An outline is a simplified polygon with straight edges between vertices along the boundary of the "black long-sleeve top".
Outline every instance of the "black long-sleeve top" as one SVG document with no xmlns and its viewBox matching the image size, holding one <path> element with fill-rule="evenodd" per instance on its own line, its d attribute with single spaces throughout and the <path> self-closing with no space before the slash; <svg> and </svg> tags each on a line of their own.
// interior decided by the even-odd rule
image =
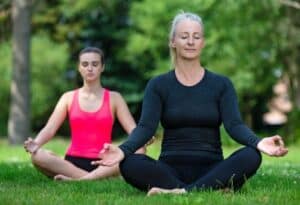
<svg viewBox="0 0 300 205">
<path fill-rule="evenodd" d="M 242 144 L 256 148 L 259 139 L 243 122 L 240 115 L 237 98 L 233 85 L 229 79 L 206 69 L 203 79 L 193 86 L 186 86 L 180 83 L 177 79 L 174 70 L 154 78 L 149 81 L 145 90 L 141 116 L 140 120 L 137 126 L 130 135 L 127 141 L 120 145 L 121 150 L 125 153 L 125 156 L 135 152 L 138 148 L 144 145 L 154 134 L 160 121 L 164 129 L 162 145 L 161 156 L 170 155 L 178 155 L 207 156 L 213 159 L 219 159 L 223 158 L 221 146 L 220 133 L 220 126 L 223 123 L 226 130 L 233 139 Z"/>
</svg>

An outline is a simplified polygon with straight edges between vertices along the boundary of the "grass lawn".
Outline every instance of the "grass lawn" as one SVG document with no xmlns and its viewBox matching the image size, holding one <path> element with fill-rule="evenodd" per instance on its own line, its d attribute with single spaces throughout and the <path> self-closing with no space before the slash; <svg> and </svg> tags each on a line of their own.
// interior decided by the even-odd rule
<svg viewBox="0 0 300 205">
<path fill-rule="evenodd" d="M 249 180 L 239 193 L 224 193 L 217 191 L 195 192 L 180 196 L 170 195 L 163 195 L 150 197 L 146 197 L 145 193 L 139 191 L 124 182 L 120 177 L 112 179 L 99 181 L 71 182 L 57 182 L 47 178 L 36 171 L 29 161 L 29 155 L 24 151 L 22 146 L 8 147 L 6 140 L 0 140 L 0 204 L 10 205 L 19 204 L 79 204 L 85 204 L 89 205 L 98 204 L 108 204 L 124 205 L 141 204 L 145 205 L 150 204 L 198 204 L 213 205 L 218 204 L 227 205 L 240 204 L 244 205 L 249 204 L 296 205 L 300 205 L 300 150 L 299 146 L 293 146 L 289 147 L 289 154 L 283 158 L 272 158 L 264 156 L 263 163 L 256 176 Z M 47 147 L 57 153 L 63 155 L 68 143 L 60 139 L 55 139 Z M 149 147 L 149 154 L 154 157 L 158 156 L 159 145 L 155 143 Z M 236 148 L 224 148 L 225 157 Z"/>
</svg>

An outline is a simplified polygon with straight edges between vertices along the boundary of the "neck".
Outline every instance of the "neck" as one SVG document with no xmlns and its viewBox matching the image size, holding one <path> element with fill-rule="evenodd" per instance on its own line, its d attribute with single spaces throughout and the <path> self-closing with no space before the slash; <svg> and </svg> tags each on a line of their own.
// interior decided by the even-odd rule
<svg viewBox="0 0 300 205">
<path fill-rule="evenodd" d="M 201 73 L 202 73 L 204 69 L 201 65 L 199 59 L 193 60 L 194 61 L 181 59 L 177 61 L 175 66 L 175 70 L 178 74 L 183 75 L 185 78 L 189 79 L 193 79 L 198 77 L 200 72 Z"/>
<path fill-rule="evenodd" d="M 83 91 L 85 92 L 94 93 L 98 93 L 102 88 L 100 81 L 98 80 L 99 81 L 88 82 L 84 82 L 84 84 L 82 88 Z"/>
</svg>

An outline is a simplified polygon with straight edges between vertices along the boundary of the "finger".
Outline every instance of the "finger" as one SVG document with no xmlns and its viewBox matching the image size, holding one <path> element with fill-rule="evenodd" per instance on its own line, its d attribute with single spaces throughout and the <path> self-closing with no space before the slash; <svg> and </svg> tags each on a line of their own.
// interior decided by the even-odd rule
<svg viewBox="0 0 300 205">
<path fill-rule="evenodd" d="M 100 165 L 111 167 L 112 166 L 116 163 L 115 162 L 111 160 L 104 160 L 106 161 L 103 160 L 98 161 L 100 162 Z"/>
<path fill-rule="evenodd" d="M 103 147 L 106 151 L 107 150 L 110 148 L 110 144 L 106 143 L 105 143 Z"/>
<path fill-rule="evenodd" d="M 101 151 L 100 150 L 100 154 L 102 154 L 109 150 L 109 146 L 110 148 L 109 144 L 105 143 Z"/>
<path fill-rule="evenodd" d="M 281 138 L 278 140 L 279 146 L 284 148 L 285 145 L 283 140 Z"/>
<path fill-rule="evenodd" d="M 103 157 L 100 157 L 101 156 L 107 151 L 106 149 L 103 149 L 99 152 L 99 156 L 101 159 Z"/>
<path fill-rule="evenodd" d="M 95 160 L 97 161 L 92 161 L 91 164 L 94 165 L 100 165 L 101 164 L 100 160 Z"/>
<path fill-rule="evenodd" d="M 279 147 L 278 150 L 277 148 L 274 154 L 274 156 L 279 157 L 283 156 L 287 153 L 287 149 Z"/>
<path fill-rule="evenodd" d="M 280 154 L 278 155 L 282 156 L 286 155 L 288 153 L 288 149 L 284 148 L 281 148 L 280 150 Z"/>
<path fill-rule="evenodd" d="M 33 148 L 31 153 L 34 154 L 38 151 L 38 147 L 34 147 L 36 148 Z"/>
<path fill-rule="evenodd" d="M 278 141 L 282 140 L 281 136 L 277 135 L 273 136 L 273 138 L 277 141 Z"/>
<path fill-rule="evenodd" d="M 33 141 L 32 138 L 28 138 L 26 139 L 28 140 L 24 141 L 28 143 Z"/>
</svg>

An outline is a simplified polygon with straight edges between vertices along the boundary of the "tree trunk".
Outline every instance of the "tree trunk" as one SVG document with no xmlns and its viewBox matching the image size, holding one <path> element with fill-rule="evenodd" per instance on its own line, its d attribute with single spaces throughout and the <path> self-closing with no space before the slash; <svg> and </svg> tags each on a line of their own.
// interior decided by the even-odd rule
<svg viewBox="0 0 300 205">
<path fill-rule="evenodd" d="M 12 73 L 11 90 L 11 97 L 9 117 L 8 126 L 8 135 L 10 144 L 20 144 L 29 136 L 30 132 L 30 38 L 31 16 L 31 0 L 12 0 L 12 17 L 13 27 L 12 40 L 13 48 L 12 61 L 13 69 Z"/>
</svg>

